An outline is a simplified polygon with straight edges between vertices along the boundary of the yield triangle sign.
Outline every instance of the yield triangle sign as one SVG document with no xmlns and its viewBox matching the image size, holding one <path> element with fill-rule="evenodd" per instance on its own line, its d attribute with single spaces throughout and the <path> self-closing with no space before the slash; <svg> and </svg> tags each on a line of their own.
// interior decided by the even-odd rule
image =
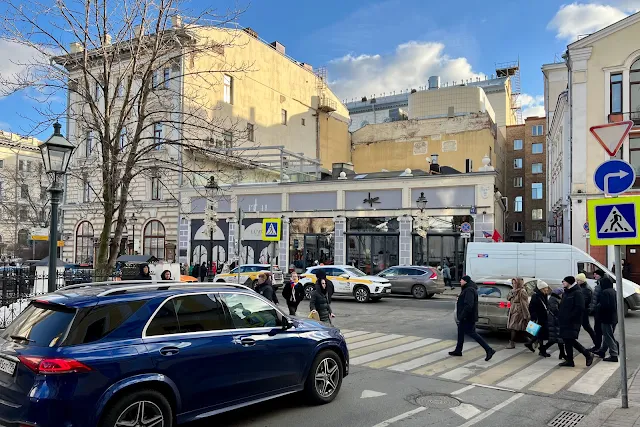
<svg viewBox="0 0 640 427">
<path fill-rule="evenodd" d="M 628 232 L 633 232 L 634 229 L 624 217 L 620 213 L 617 207 L 614 206 L 599 231 L 599 234 L 621 233 Z"/>
<path fill-rule="evenodd" d="M 623 121 L 619 122 L 601 125 L 591 127 L 590 131 L 600 144 L 610 156 L 615 156 L 635 123 L 632 121 Z"/>
</svg>

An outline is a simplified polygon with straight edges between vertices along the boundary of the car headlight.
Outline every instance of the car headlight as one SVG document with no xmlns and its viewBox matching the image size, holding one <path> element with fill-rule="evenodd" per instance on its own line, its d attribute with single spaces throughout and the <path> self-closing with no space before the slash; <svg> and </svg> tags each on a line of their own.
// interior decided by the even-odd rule
<svg viewBox="0 0 640 427">
<path fill-rule="evenodd" d="M 636 293 L 640 294 L 640 287 L 637 287 L 635 291 Z"/>
</svg>

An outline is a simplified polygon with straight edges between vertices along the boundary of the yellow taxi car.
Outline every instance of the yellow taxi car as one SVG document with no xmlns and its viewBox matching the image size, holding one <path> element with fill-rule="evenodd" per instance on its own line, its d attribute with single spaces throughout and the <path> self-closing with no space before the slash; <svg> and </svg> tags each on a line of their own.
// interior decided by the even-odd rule
<svg viewBox="0 0 640 427">
<path fill-rule="evenodd" d="M 269 264 L 248 264 L 235 268 L 228 273 L 218 274 L 215 277 L 215 282 L 233 283 L 242 284 L 254 288 L 257 283 L 258 276 L 261 272 L 269 275 L 271 267 Z M 273 271 L 272 285 L 277 289 L 282 286 L 284 277 L 282 271 L 274 264 Z M 238 273 L 240 273 L 240 280 L 238 283 Z"/>
<path fill-rule="evenodd" d="M 347 265 L 326 265 L 310 267 L 302 274 L 299 282 L 304 286 L 306 299 L 309 299 L 314 289 L 317 279 L 316 275 L 320 270 L 324 271 L 328 279 L 334 284 L 334 296 L 350 296 L 355 298 L 357 302 L 364 303 L 372 300 L 374 301 L 379 300 L 385 295 L 391 295 L 391 285 L 388 279 L 377 276 L 370 276 L 355 267 Z"/>
</svg>

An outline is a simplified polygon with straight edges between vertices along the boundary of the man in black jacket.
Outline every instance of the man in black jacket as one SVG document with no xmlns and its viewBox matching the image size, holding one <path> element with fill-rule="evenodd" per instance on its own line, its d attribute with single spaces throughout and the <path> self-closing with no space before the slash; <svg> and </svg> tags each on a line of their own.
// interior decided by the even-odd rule
<svg viewBox="0 0 640 427">
<path fill-rule="evenodd" d="M 617 310 L 616 292 L 613 288 L 613 284 L 610 278 L 604 277 L 600 280 L 601 292 L 598 304 L 596 307 L 596 312 L 601 324 L 603 338 L 601 347 L 594 353 L 607 362 L 618 362 L 618 343 L 614 336 L 615 329 L 618 321 Z M 611 357 L 605 357 L 607 349 Z"/>
<path fill-rule="evenodd" d="M 601 288 L 600 281 L 603 277 L 607 277 L 604 271 L 599 269 L 594 272 L 594 278 L 597 280 L 596 285 L 594 288 L 593 295 L 589 307 L 589 313 L 594 316 L 594 329 L 595 335 L 594 346 L 589 350 L 594 351 L 599 349 L 601 345 L 602 341 L 602 332 L 601 323 L 598 317 L 595 309 L 598 303 L 601 292 Z"/>
<path fill-rule="evenodd" d="M 461 291 L 456 304 L 456 314 L 458 321 L 458 335 L 456 348 L 448 354 L 452 356 L 462 356 L 462 352 L 465 334 L 472 338 L 481 345 L 486 352 L 486 356 L 485 361 L 489 361 L 493 356 L 496 353 L 476 331 L 475 326 L 478 319 L 478 302 L 477 287 L 470 277 L 465 275 L 460 281 L 461 287 Z"/>
<path fill-rule="evenodd" d="M 559 309 L 558 319 L 560 330 L 560 338 L 564 339 L 566 350 L 566 359 L 559 366 L 575 367 L 573 351 L 574 347 L 585 356 L 586 362 L 586 366 L 591 366 L 593 362 L 593 355 L 578 342 L 577 340 L 582 324 L 583 315 L 585 308 L 584 296 L 579 286 L 573 276 L 566 276 L 562 282 L 565 290 Z"/>
</svg>

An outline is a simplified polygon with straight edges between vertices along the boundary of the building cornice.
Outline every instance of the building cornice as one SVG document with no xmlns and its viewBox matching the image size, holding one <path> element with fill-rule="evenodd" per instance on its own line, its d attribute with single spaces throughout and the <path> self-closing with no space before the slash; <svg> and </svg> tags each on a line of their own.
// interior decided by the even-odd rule
<svg viewBox="0 0 640 427">
<path fill-rule="evenodd" d="M 568 45 L 568 48 L 571 52 L 575 49 L 580 49 L 590 45 L 616 32 L 635 24 L 640 21 L 640 11 L 604 28 L 581 39 Z"/>
</svg>

